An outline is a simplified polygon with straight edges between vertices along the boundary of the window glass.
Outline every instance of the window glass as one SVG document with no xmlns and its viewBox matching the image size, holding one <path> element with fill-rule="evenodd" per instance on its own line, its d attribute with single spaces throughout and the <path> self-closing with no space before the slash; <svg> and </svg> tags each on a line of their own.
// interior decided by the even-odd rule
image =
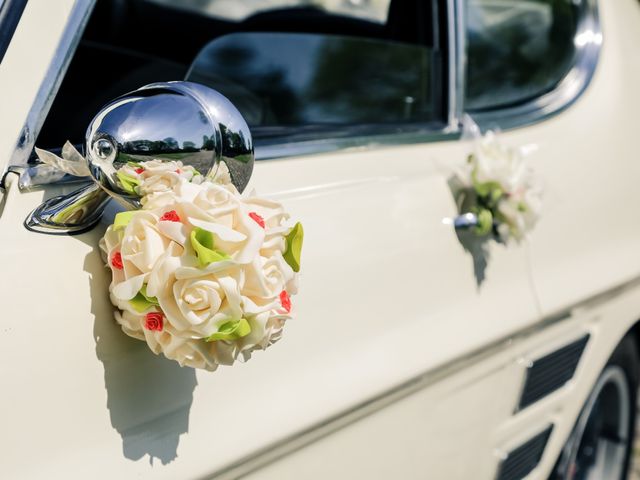
<svg viewBox="0 0 640 480">
<path fill-rule="evenodd" d="M 574 38 L 582 0 L 466 0 L 467 36 L 466 110 L 479 111 L 515 105 L 532 99 L 553 89 L 571 68 L 575 57 Z"/>
<path fill-rule="evenodd" d="M 268 136 L 275 142 L 291 140 L 293 135 L 319 128 L 329 137 L 347 135 L 346 129 L 335 128 L 330 135 L 325 129 L 333 125 L 359 127 L 364 123 L 388 126 L 384 133 L 403 131 L 396 123 L 411 124 L 413 129 L 436 118 L 442 121 L 445 100 L 441 45 L 446 32 L 438 27 L 442 20 L 444 0 L 98 0 L 38 138 L 37 145 L 47 149 L 61 146 L 67 139 L 81 145 L 88 124 L 99 109 L 114 98 L 152 82 L 187 79 L 202 82 L 218 89 L 232 100 L 246 116 L 256 138 Z"/>
<path fill-rule="evenodd" d="M 197 57 L 186 79 L 210 86 L 227 96 L 243 114 L 251 127 L 274 127 L 323 126 L 352 124 L 391 124 L 431 121 L 434 116 L 434 104 L 432 92 L 432 51 L 425 47 L 349 37 L 309 34 L 277 33 L 245 33 L 225 36 L 211 43 Z M 271 134 L 278 131 L 271 128 L 266 130 L 253 129 L 255 134 Z"/>
</svg>

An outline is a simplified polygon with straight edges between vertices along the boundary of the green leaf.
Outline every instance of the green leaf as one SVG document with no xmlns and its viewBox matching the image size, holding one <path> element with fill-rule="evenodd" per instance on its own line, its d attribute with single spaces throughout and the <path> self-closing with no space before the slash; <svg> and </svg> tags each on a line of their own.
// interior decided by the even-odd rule
<svg viewBox="0 0 640 480">
<path fill-rule="evenodd" d="M 494 181 L 480 182 L 477 179 L 477 172 L 475 168 L 471 173 L 472 179 L 472 184 L 478 196 L 488 198 L 496 203 L 504 193 L 501 186 L 498 182 Z"/>
<path fill-rule="evenodd" d="M 490 210 L 486 209 L 480 209 L 478 213 L 477 212 L 478 223 L 475 230 L 478 235 L 486 235 L 490 233 L 493 227 L 493 216 Z"/>
<path fill-rule="evenodd" d="M 219 327 L 218 332 L 214 333 L 208 337 L 205 338 L 205 341 L 210 342 L 220 340 L 235 340 L 246 336 L 251 333 L 251 327 L 246 319 L 242 318 L 243 319 L 229 321 L 224 323 Z"/>
<path fill-rule="evenodd" d="M 138 168 L 144 168 L 142 164 L 138 162 L 130 161 L 129 160 L 126 164 L 131 167 Z"/>
<path fill-rule="evenodd" d="M 120 212 L 115 215 L 113 227 L 115 231 L 125 228 L 134 216 L 137 211 L 128 211 Z"/>
<path fill-rule="evenodd" d="M 527 207 L 525 203 L 523 202 L 519 202 L 517 206 L 518 211 L 523 213 L 526 212 L 527 212 Z"/>
<path fill-rule="evenodd" d="M 499 185 L 494 188 L 491 191 L 489 197 L 490 195 L 490 200 L 494 205 L 498 203 L 502 196 L 503 196 L 504 192 L 501 187 Z"/>
<path fill-rule="evenodd" d="M 204 267 L 212 263 L 230 259 L 229 255 L 214 248 L 214 237 L 212 233 L 196 226 L 190 234 L 190 238 L 191 244 L 196 253 L 200 266 Z"/>
<path fill-rule="evenodd" d="M 297 222 L 285 238 L 286 242 L 286 248 L 283 256 L 285 260 L 295 272 L 299 272 L 300 268 L 301 251 L 303 243 L 304 231 L 301 223 Z"/>
<path fill-rule="evenodd" d="M 136 194 L 135 187 L 140 186 L 140 181 L 134 177 L 126 174 L 120 171 L 119 170 L 116 174 L 121 184 L 124 191 L 130 194 Z"/>
<path fill-rule="evenodd" d="M 134 298 L 130 300 L 130 303 L 135 310 L 139 312 L 143 312 L 149 308 L 155 306 L 159 306 L 159 303 L 156 297 L 152 297 L 147 294 L 146 289 L 146 285 L 143 285 L 139 292 L 138 292 Z"/>
</svg>

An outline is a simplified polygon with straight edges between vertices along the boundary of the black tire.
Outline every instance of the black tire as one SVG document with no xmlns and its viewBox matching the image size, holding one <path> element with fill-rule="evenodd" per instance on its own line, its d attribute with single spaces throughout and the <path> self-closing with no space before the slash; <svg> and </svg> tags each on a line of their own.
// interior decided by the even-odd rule
<svg viewBox="0 0 640 480">
<path fill-rule="evenodd" d="M 637 393 L 640 376 L 640 370 L 638 348 L 633 334 L 627 334 L 618 345 L 602 371 L 575 424 L 549 480 L 580 480 L 590 478 L 605 480 L 626 480 L 628 473 L 634 439 L 636 416 Z"/>
</svg>

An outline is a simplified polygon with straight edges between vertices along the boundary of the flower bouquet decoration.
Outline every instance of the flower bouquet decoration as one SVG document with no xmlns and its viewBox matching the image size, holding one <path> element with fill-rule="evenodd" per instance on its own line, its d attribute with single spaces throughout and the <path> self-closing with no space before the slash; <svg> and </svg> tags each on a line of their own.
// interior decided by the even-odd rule
<svg viewBox="0 0 640 480">
<path fill-rule="evenodd" d="M 117 172 L 123 187 L 141 196 L 142 209 L 118 213 L 112 225 L 108 227 L 100 245 L 112 273 L 112 281 L 109 289 L 111 301 L 116 307 L 115 318 L 126 334 L 146 342 L 155 354 L 161 353 L 185 366 L 214 371 L 220 364 L 231 365 L 238 358 L 249 359 L 253 351 L 264 349 L 279 339 L 284 325 L 292 313 L 291 296 L 297 292 L 303 232 L 301 224 L 289 225 L 287 214 L 280 203 L 252 194 L 243 196 L 222 175 L 208 181 L 194 169 L 179 162 L 151 162 L 131 163 Z"/>
<path fill-rule="evenodd" d="M 166 82 L 151 84 L 116 99 L 97 114 L 87 130 L 84 156 L 68 142 L 62 150 L 62 157 L 42 150 L 36 152 L 47 168 L 78 177 L 88 177 L 94 182 L 66 196 L 57 197 L 32 212 L 33 225 L 76 234 L 96 224 L 109 198 L 115 198 L 130 210 L 119 212 L 99 243 L 112 276 L 109 291 L 116 319 L 126 334 L 146 342 L 151 350 L 183 365 L 213 371 L 221 364 L 232 365 L 236 359 L 248 360 L 254 351 L 267 348 L 281 337 L 283 326 L 293 313 L 291 296 L 297 293 L 303 233 L 301 223 L 291 223 L 281 203 L 243 191 L 251 176 L 255 159 L 251 133 L 240 112 L 219 92 L 192 82 Z"/>
<path fill-rule="evenodd" d="M 481 135 L 477 126 L 470 118 L 465 117 L 465 136 L 471 136 L 474 141 L 474 147 L 464 166 L 455 170 L 451 183 L 454 196 L 461 216 L 454 222 L 458 226 L 471 226 L 476 235 L 483 237 L 493 233 L 497 239 L 505 243 L 511 240 L 520 241 L 534 227 L 540 216 L 542 201 L 542 187 L 528 164 L 524 149 L 512 148 L 501 143 L 495 133 L 491 131 Z"/>
</svg>

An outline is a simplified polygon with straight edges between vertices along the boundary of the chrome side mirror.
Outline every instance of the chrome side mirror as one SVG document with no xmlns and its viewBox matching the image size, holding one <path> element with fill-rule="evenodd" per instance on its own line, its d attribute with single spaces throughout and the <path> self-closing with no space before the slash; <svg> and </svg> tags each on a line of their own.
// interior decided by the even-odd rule
<svg viewBox="0 0 640 480">
<path fill-rule="evenodd" d="M 151 160 L 169 161 L 180 160 L 186 166 L 190 166 L 206 177 L 212 178 L 224 162 L 233 183 L 239 191 L 243 191 L 250 179 L 254 162 L 254 152 L 250 130 L 242 116 L 229 100 L 213 89 L 192 82 L 165 82 L 151 84 L 118 98 L 103 108 L 94 118 L 86 131 L 85 158 L 93 184 L 66 195 L 50 199 L 34 210 L 25 221 L 26 228 L 38 232 L 56 234 L 74 234 L 88 230 L 98 222 L 110 195 L 128 208 L 140 208 L 140 196 L 122 183 L 118 175 L 118 170 L 130 163 Z"/>
</svg>

